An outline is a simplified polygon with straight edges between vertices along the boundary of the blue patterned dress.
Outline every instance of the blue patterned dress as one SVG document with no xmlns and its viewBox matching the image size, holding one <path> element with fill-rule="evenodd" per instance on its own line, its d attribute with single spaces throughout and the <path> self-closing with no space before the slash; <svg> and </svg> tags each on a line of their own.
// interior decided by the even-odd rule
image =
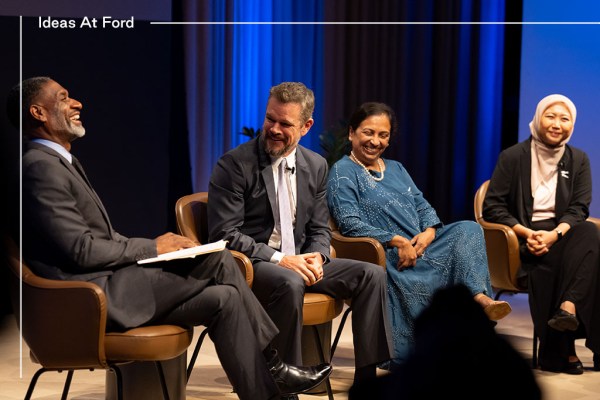
<svg viewBox="0 0 600 400">
<path fill-rule="evenodd" d="M 473 294 L 482 293 L 492 296 L 483 232 L 479 225 L 472 221 L 462 221 L 446 225 L 442 224 L 435 211 L 425 199 L 401 163 L 391 160 L 384 160 L 386 167 L 383 181 L 376 182 L 371 175 L 379 177 L 379 173 L 373 170 L 371 174 L 345 156 L 332 167 L 329 175 L 327 196 L 330 212 L 344 236 L 366 236 L 374 238 L 381 242 L 386 250 L 389 311 L 394 344 L 394 361 L 399 364 L 406 360 L 414 344 L 414 320 L 428 304 L 434 292 L 442 287 L 458 283 L 466 285 Z M 427 228 L 438 227 L 434 240 L 418 260 L 416 266 L 399 271 L 396 266 L 399 260 L 397 248 L 385 245 L 397 234 L 410 239 Z"/>
</svg>

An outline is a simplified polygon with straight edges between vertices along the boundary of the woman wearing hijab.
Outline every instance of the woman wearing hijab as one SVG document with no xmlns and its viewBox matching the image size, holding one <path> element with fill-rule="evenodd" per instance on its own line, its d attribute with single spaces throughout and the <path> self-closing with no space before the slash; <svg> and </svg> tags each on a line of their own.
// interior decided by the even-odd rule
<svg viewBox="0 0 600 400">
<path fill-rule="evenodd" d="M 600 241 L 597 227 L 587 220 L 592 191 L 590 161 L 584 152 L 567 144 L 572 135 L 577 114 L 575 105 L 566 96 L 555 94 L 544 98 L 538 103 L 534 117 L 529 125 L 531 133 L 530 138 L 501 152 L 489 185 L 483 208 L 483 216 L 485 220 L 511 226 L 519 238 L 523 280 L 528 286 L 530 309 L 536 333 L 540 339 L 539 356 L 540 367 L 544 370 L 574 374 L 583 374 L 583 365 L 575 353 L 574 339 L 586 337 L 586 346 L 594 352 L 594 369 L 600 369 L 600 318 L 599 251 Z"/>
<path fill-rule="evenodd" d="M 414 349 L 414 320 L 429 304 L 434 293 L 441 288 L 458 284 L 466 285 L 476 302 L 483 308 L 489 319 L 497 320 L 506 316 L 512 310 L 507 302 L 493 300 L 487 261 L 487 256 L 481 227 L 473 221 L 462 221 L 446 225 L 442 224 L 435 211 L 423 196 L 401 163 L 381 157 L 395 131 L 396 119 L 393 110 L 384 103 L 364 103 L 351 115 L 348 134 L 352 145 L 352 151 L 334 164 L 329 174 L 327 198 L 330 211 L 342 234 L 349 236 L 367 236 L 379 240 L 386 250 L 388 298 L 388 307 L 394 342 L 394 363 L 401 364 L 407 360 Z"/>
</svg>

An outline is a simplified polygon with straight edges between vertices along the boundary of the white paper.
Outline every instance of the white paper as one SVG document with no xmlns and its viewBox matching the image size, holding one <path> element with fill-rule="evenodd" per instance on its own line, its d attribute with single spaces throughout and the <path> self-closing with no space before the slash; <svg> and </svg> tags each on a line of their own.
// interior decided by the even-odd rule
<svg viewBox="0 0 600 400">
<path fill-rule="evenodd" d="M 227 241 L 221 240 L 216 242 L 215 242 L 190 248 L 183 249 L 158 255 L 157 257 L 140 260 L 136 263 L 142 264 L 186 258 L 193 258 L 198 255 L 225 250 Z"/>
</svg>

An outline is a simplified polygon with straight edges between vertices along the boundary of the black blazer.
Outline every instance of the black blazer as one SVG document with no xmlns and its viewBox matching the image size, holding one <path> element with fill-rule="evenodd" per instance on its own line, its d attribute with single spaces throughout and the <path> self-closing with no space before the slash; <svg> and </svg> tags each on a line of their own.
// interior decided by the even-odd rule
<svg viewBox="0 0 600 400">
<path fill-rule="evenodd" d="M 533 199 L 531 191 L 531 138 L 503 150 L 500 154 L 487 191 L 483 206 L 483 217 L 486 221 L 500 223 L 511 227 L 519 223 L 527 227 L 531 227 L 531 220 L 533 209 Z M 566 150 L 559 163 L 555 207 L 557 223 L 565 222 L 572 226 L 579 222 L 584 221 L 589 215 L 589 208 L 592 192 L 590 163 L 586 153 L 566 144 Z"/>
</svg>

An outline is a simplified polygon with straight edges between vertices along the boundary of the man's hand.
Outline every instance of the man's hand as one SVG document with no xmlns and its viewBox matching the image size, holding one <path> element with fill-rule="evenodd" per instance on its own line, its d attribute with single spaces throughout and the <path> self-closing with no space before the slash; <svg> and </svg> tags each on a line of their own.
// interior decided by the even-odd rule
<svg viewBox="0 0 600 400">
<path fill-rule="evenodd" d="M 186 237 L 169 232 L 160 236 L 155 239 L 156 242 L 157 252 L 158 255 L 177 250 L 194 247 L 198 245 L 197 243 L 190 239 Z"/>
<path fill-rule="evenodd" d="M 311 253 L 296 255 L 287 255 L 283 257 L 279 263 L 280 266 L 297 272 L 304 280 L 307 286 L 312 286 L 323 278 L 323 261 L 320 253 L 317 252 Z"/>
</svg>

